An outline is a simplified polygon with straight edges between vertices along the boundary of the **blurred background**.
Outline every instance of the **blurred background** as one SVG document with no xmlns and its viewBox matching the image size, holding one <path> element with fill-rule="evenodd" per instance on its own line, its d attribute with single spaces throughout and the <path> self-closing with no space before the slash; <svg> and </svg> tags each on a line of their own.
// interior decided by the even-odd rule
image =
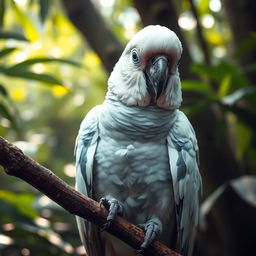
<svg viewBox="0 0 256 256">
<path fill-rule="evenodd" d="M 196 131 L 200 148 L 201 171 L 203 179 L 203 194 L 199 229 L 194 252 L 196 256 L 252 255 L 256 248 L 256 178 L 256 30 L 256 1 L 252 0 L 132 0 L 61 0 L 0 0 L 0 135 L 14 143 L 35 160 L 53 171 L 73 187 L 75 172 L 73 150 L 80 123 L 87 112 L 94 106 L 102 102 L 107 88 L 107 78 L 127 42 L 142 27 L 151 24 L 165 25 L 176 32 L 182 42 L 184 51 L 180 66 L 183 91 L 183 105 L 181 109 L 188 115 Z M 2 169 L 0 175 L 0 256 L 83 255 L 86 253 L 81 246 L 74 218 L 29 185 L 19 179 L 7 176 Z"/>
</svg>

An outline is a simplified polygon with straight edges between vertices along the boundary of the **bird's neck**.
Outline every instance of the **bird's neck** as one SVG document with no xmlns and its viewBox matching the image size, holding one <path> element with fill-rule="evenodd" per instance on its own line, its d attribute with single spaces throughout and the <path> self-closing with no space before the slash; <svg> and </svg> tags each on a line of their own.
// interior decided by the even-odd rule
<svg viewBox="0 0 256 256">
<path fill-rule="evenodd" d="M 172 110 L 162 109 L 155 106 L 140 107 L 136 106 L 128 106 L 120 101 L 112 92 L 108 92 L 105 100 L 103 104 L 104 108 L 101 117 L 101 122 L 102 126 L 101 129 L 107 136 L 112 137 L 118 137 L 120 140 L 122 136 L 129 139 L 134 140 L 151 141 L 155 140 L 158 141 L 162 139 L 165 140 L 168 134 L 170 129 L 174 123 L 176 119 L 176 110 Z"/>
</svg>

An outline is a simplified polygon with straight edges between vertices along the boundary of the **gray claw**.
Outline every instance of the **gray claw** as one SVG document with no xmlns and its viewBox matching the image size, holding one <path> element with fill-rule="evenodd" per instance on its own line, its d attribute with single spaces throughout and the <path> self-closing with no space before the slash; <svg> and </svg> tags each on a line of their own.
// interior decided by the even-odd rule
<svg viewBox="0 0 256 256">
<path fill-rule="evenodd" d="M 118 215 L 122 215 L 123 211 L 123 207 L 121 205 L 116 199 L 111 199 L 109 200 L 105 198 L 101 198 L 100 201 L 100 205 L 102 205 L 108 209 L 109 211 L 109 213 L 107 217 L 107 222 L 102 226 L 101 231 L 103 231 L 109 228 L 112 222 L 116 217 Z"/>
<path fill-rule="evenodd" d="M 109 209 L 110 203 L 109 205 L 109 201 L 105 198 L 101 198 L 99 204 L 100 202 L 100 206 L 104 206 L 105 208 Z"/>
<path fill-rule="evenodd" d="M 154 219 L 150 219 L 147 223 L 138 225 L 140 227 L 145 230 L 145 234 L 144 241 L 141 245 L 139 250 L 135 251 L 138 253 L 136 254 L 141 254 L 152 242 L 156 237 L 159 232 L 161 232 L 162 228 L 162 225 L 160 220 L 156 218 L 152 218 Z"/>
</svg>

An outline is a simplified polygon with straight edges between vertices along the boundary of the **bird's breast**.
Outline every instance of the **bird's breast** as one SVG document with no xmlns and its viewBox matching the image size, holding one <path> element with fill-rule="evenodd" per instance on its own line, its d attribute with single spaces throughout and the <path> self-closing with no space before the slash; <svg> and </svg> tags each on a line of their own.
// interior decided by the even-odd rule
<svg viewBox="0 0 256 256">
<path fill-rule="evenodd" d="M 172 126 L 176 119 L 176 110 L 169 110 L 157 108 L 152 106 L 142 107 L 127 106 L 119 101 L 114 99 L 106 99 L 103 105 L 103 110 L 100 117 L 99 126 L 100 132 L 103 136 L 107 136 L 114 139 L 119 140 L 125 139 L 134 141 L 133 140 L 145 142 L 165 140 Z"/>
<path fill-rule="evenodd" d="M 169 165 L 167 148 L 165 144 L 158 144 L 149 142 L 145 143 L 140 142 L 126 143 L 123 141 L 116 142 L 106 139 L 100 139 L 96 153 L 95 160 L 95 171 L 94 176 L 95 188 L 95 196 L 97 200 L 102 197 L 110 196 L 117 199 L 124 204 L 126 218 L 136 223 L 144 223 L 146 219 L 151 216 L 160 214 L 162 219 L 171 214 L 166 214 L 167 211 L 171 211 L 172 199 L 173 201 L 171 173 Z"/>
</svg>

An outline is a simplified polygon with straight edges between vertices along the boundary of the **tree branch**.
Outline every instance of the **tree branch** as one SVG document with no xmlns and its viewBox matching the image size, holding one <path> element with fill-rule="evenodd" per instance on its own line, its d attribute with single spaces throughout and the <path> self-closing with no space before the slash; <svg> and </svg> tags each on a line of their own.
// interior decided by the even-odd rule
<svg viewBox="0 0 256 256">
<path fill-rule="evenodd" d="M 99 203 L 78 192 L 68 185 L 48 169 L 42 166 L 27 156 L 18 148 L 1 137 L 0 138 L 0 163 L 4 168 L 6 173 L 9 175 L 15 176 L 25 181 L 46 195 L 69 212 L 90 221 L 100 227 L 106 222 L 107 215 L 107 211 L 104 207 L 100 207 Z M 138 249 L 144 238 L 144 233 L 141 229 L 118 216 L 117 218 L 107 231 L 111 234 L 117 237 L 128 244 L 133 248 Z M 156 240 L 150 246 L 142 255 L 155 256 L 181 256 Z"/>
<path fill-rule="evenodd" d="M 77 27 L 84 37 L 88 42 L 92 48 L 100 58 L 107 72 L 110 73 L 121 55 L 124 47 L 122 45 L 115 36 L 104 21 L 102 17 L 94 6 L 90 0 L 78 0 L 74 1 L 66 0 L 61 0 L 69 17 L 73 24 Z"/>
<path fill-rule="evenodd" d="M 196 32 L 198 37 L 198 41 L 201 47 L 204 57 L 204 59 L 205 63 L 209 65 L 211 60 L 209 52 L 208 45 L 206 41 L 203 33 L 203 29 L 201 25 L 199 14 L 193 0 L 189 0 L 189 2 L 191 6 L 191 10 L 193 14 L 195 19 L 196 19 Z"/>
</svg>

